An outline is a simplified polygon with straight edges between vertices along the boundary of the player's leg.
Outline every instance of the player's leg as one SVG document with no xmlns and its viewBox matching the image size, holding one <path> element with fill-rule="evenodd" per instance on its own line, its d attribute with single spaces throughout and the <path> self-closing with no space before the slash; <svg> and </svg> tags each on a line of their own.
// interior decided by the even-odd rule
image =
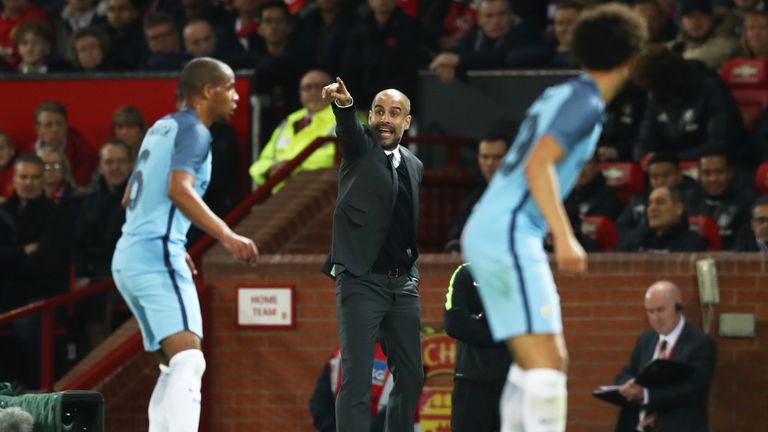
<svg viewBox="0 0 768 432">
<path fill-rule="evenodd" d="M 201 350 L 202 324 L 199 304 L 194 283 L 188 270 L 185 266 L 182 271 L 145 273 L 132 276 L 129 304 L 139 320 L 144 338 L 145 350 L 161 354 L 161 363 L 167 363 L 167 376 L 161 373 L 150 403 L 151 407 L 150 427 L 160 431 L 166 425 L 168 432 L 197 432 L 199 421 L 202 377 L 206 366 L 205 359 Z"/>
<path fill-rule="evenodd" d="M 206 362 L 200 347 L 200 340 L 197 335 L 189 331 L 184 331 L 164 338 L 161 343 L 163 352 L 169 359 L 168 366 L 168 381 L 162 401 L 162 407 L 165 412 L 165 418 L 170 431 L 189 432 L 197 432 L 198 428 L 201 406 L 201 391 L 202 377 L 206 367 Z"/>
<path fill-rule="evenodd" d="M 529 432 L 560 432 L 565 430 L 566 422 L 567 402 L 566 374 L 568 358 L 562 333 L 562 324 L 559 299 L 550 268 L 546 261 L 534 261 L 526 259 L 521 261 L 519 268 L 524 269 L 519 276 L 519 288 L 524 301 L 526 318 L 526 327 L 524 332 L 510 335 L 507 344 L 513 354 L 516 363 L 522 372 L 522 408 L 524 431 Z"/>
<path fill-rule="evenodd" d="M 148 409 L 149 427 L 149 432 L 170 432 L 162 406 L 163 399 L 165 395 L 169 377 L 169 368 L 164 364 L 159 364 L 160 374 L 153 390 L 150 400 Z"/>
<path fill-rule="evenodd" d="M 162 408 L 162 403 L 166 390 L 169 376 L 166 357 L 159 348 L 155 340 L 151 326 L 140 301 L 138 297 L 144 292 L 143 287 L 150 285 L 159 280 L 150 274 L 138 274 L 115 270 L 113 276 L 117 289 L 125 301 L 139 325 L 143 338 L 145 351 L 155 351 L 160 365 L 160 373 L 151 396 L 148 408 L 149 432 L 170 432 L 166 421 L 165 412 Z"/>
<path fill-rule="evenodd" d="M 517 363 L 518 370 L 511 372 L 514 377 L 515 385 L 521 386 L 523 427 L 526 432 L 560 432 L 565 430 L 567 407 L 566 369 L 567 365 L 567 355 L 564 342 L 561 334 L 534 334 L 509 338 L 508 343 Z"/>
<path fill-rule="evenodd" d="M 501 432 L 523 432 L 523 389 L 524 379 L 523 370 L 513 363 L 510 367 L 505 383 L 501 398 L 498 405 L 501 421 Z"/>
<path fill-rule="evenodd" d="M 561 335 L 562 329 L 559 300 L 546 255 L 541 247 L 541 239 L 534 236 L 515 236 L 514 247 L 511 254 L 498 253 L 491 255 L 478 250 L 466 254 L 471 261 L 479 292 L 485 308 L 489 324 L 495 339 L 507 340 L 516 363 L 510 368 L 501 415 L 505 430 L 513 430 L 522 423 L 527 431 L 563 431 L 565 426 L 566 391 L 564 370 L 567 357 Z M 548 428 L 537 427 L 543 425 Z"/>
<path fill-rule="evenodd" d="M 187 266 L 179 266 L 179 270 L 168 273 L 173 291 L 166 303 L 162 322 L 157 322 L 157 332 L 164 355 L 168 358 L 169 374 L 168 383 L 163 401 L 170 432 L 197 432 L 200 418 L 202 377 L 206 368 L 206 361 L 201 350 L 202 322 L 199 302 L 195 285 Z"/>
</svg>

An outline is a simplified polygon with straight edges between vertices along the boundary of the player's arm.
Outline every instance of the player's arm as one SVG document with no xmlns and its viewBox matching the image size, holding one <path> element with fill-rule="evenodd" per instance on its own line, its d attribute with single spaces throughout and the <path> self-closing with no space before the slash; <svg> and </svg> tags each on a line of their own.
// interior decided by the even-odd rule
<svg viewBox="0 0 768 432">
<path fill-rule="evenodd" d="M 216 216 L 197 194 L 194 189 L 195 178 L 192 174 L 179 170 L 172 170 L 169 179 L 168 196 L 176 207 L 195 225 L 222 243 L 227 250 L 237 259 L 251 262 L 258 253 L 252 240 L 234 233 L 217 215 Z"/>
<path fill-rule="evenodd" d="M 553 235 L 556 259 L 559 270 L 573 272 L 582 272 L 586 270 L 586 255 L 583 249 L 576 239 L 561 200 L 560 201 L 555 164 L 564 157 L 563 147 L 553 138 L 545 134 L 537 142 L 525 166 L 524 170 L 529 186 L 530 193 L 547 223 Z"/>
<path fill-rule="evenodd" d="M 121 204 L 123 208 L 127 208 L 130 200 L 131 189 L 131 185 L 128 185 L 125 190 L 123 196 L 121 200 Z"/>
</svg>

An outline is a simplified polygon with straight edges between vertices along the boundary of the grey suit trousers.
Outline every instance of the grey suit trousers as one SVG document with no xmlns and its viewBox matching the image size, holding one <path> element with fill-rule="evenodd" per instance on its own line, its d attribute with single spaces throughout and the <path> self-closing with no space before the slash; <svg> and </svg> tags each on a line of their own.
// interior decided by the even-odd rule
<svg viewBox="0 0 768 432">
<path fill-rule="evenodd" d="M 421 354 L 418 280 L 407 275 L 393 277 L 369 272 L 359 277 L 345 271 L 336 276 L 336 305 L 342 368 L 342 385 L 336 401 L 337 432 L 369 432 L 371 419 L 370 401 L 371 379 L 376 338 L 380 339 L 395 384 L 389 396 L 386 419 L 386 432 L 413 432 L 414 415 L 423 385 L 424 377 Z"/>
</svg>

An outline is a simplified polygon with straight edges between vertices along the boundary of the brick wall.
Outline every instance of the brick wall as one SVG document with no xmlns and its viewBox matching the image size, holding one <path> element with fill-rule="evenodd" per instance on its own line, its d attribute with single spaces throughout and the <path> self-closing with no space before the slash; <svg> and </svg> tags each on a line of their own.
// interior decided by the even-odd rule
<svg viewBox="0 0 768 432">
<path fill-rule="evenodd" d="M 209 375 L 212 431 L 312 431 L 311 421 L 306 408 L 314 383 L 324 361 L 336 344 L 333 284 L 317 271 L 325 256 L 320 255 L 270 256 L 253 271 L 245 271 L 215 253 L 206 265 L 207 279 L 212 288 L 211 345 Z M 636 337 L 646 326 L 642 304 L 643 293 L 649 284 L 661 277 L 674 281 L 683 289 L 686 316 L 699 326 L 701 320 L 693 261 L 702 255 L 652 255 L 606 254 L 590 256 L 590 273 L 586 276 L 557 276 L 562 300 L 567 340 L 571 357 L 569 385 L 569 431 L 611 430 L 616 411 L 613 407 L 593 398 L 589 393 L 599 385 L 609 383 L 627 359 Z M 713 431 L 758 431 L 768 420 L 768 395 L 763 390 L 768 384 L 768 290 L 760 290 L 768 281 L 765 258 L 754 255 L 716 254 L 722 298 L 716 312 L 749 312 L 757 315 L 757 338 L 744 340 L 717 338 L 720 354 L 711 403 Z M 235 287 L 245 282 L 295 285 L 297 326 L 289 330 L 269 330 L 240 328 L 235 325 Z M 457 258 L 446 255 L 425 255 L 420 262 L 422 274 L 422 323 L 442 328 L 442 307 L 445 289 L 452 269 L 458 264 Z"/>
<path fill-rule="evenodd" d="M 331 170 L 296 175 L 279 194 L 255 209 L 237 230 L 253 237 L 264 253 L 253 270 L 232 262 L 221 247 L 214 248 L 205 258 L 203 270 L 211 290 L 207 293 L 206 354 L 208 362 L 203 397 L 210 432 L 250 431 L 313 431 L 306 405 L 323 364 L 336 345 L 336 331 L 333 282 L 318 272 L 325 258 L 324 254 L 302 254 L 327 249 L 332 205 L 336 192 L 336 174 Z M 556 275 L 562 300 L 566 335 L 571 357 L 568 431 L 611 431 L 617 410 L 589 395 L 596 386 L 610 383 L 627 358 L 638 334 L 646 328 L 642 299 L 646 286 L 661 277 L 675 281 L 684 291 L 686 316 L 699 326 L 701 320 L 694 265 L 695 260 L 707 255 L 672 254 L 668 255 L 591 254 L 589 275 L 577 277 Z M 768 421 L 768 349 L 768 281 L 766 260 L 761 255 L 716 253 L 722 300 L 716 312 L 749 312 L 757 315 L 757 338 L 740 340 L 717 338 L 720 354 L 711 400 L 712 431 L 759 431 Z M 128 362 L 99 387 L 106 399 L 108 432 L 136 431 L 146 427 L 146 405 L 158 372 L 151 355 L 141 354 Z M 295 286 L 296 326 L 292 329 L 260 329 L 236 327 L 236 286 L 249 283 Z M 448 278 L 459 263 L 458 257 L 440 254 L 425 254 L 420 257 L 422 324 L 442 328 L 442 309 Z"/>
</svg>

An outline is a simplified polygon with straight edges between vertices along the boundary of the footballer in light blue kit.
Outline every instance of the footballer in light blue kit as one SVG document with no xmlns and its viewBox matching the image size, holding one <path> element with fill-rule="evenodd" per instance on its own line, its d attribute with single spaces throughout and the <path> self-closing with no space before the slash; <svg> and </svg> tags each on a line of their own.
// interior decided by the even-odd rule
<svg viewBox="0 0 768 432">
<path fill-rule="evenodd" d="M 258 252 L 250 239 L 236 234 L 204 204 L 201 198 L 211 178 L 211 135 L 209 128 L 214 121 L 228 119 L 233 113 L 238 99 L 233 72 L 226 64 L 214 59 L 204 57 L 190 61 L 181 73 L 179 91 L 184 100 L 184 107 L 178 112 L 163 117 L 149 129 L 144 139 L 123 200 L 126 211 L 126 220 L 112 260 L 112 274 L 118 289 L 139 323 L 146 350 L 156 353 L 160 362 L 160 375 L 149 402 L 149 432 L 194 432 L 198 430 L 201 399 L 201 381 L 206 365 L 200 346 L 202 335 L 202 319 L 195 285 L 192 278 L 194 269 L 186 253 L 186 234 L 192 222 L 219 241 L 237 259 L 252 263 Z"/>
<path fill-rule="evenodd" d="M 160 341 L 182 329 L 202 336 L 202 318 L 190 267 L 186 263 L 186 237 L 191 221 L 176 208 L 168 195 L 169 173 L 173 171 L 183 171 L 193 176 L 195 194 L 203 196 L 210 180 L 211 168 L 211 133 L 188 107 L 168 115 L 159 120 L 147 131 L 138 155 L 135 168 L 129 181 L 131 188 L 121 237 L 117 244 L 112 266 L 118 288 L 136 317 L 142 330 L 146 351 L 160 350 Z M 159 290 L 160 285 L 171 289 Z M 143 297 L 152 300 L 142 302 Z M 170 313 L 176 309 L 180 313 Z"/>
<path fill-rule="evenodd" d="M 510 368 L 501 401 L 502 432 L 524 431 L 560 432 L 565 430 L 567 407 L 566 373 L 567 355 L 564 342 L 559 298 L 543 243 L 546 232 L 550 230 L 553 236 L 556 262 L 560 272 L 586 272 L 586 255 L 574 235 L 562 203 L 574 185 L 584 163 L 592 157 L 601 132 L 604 107 L 620 90 L 628 78 L 634 61 L 646 38 L 646 28 L 642 18 L 623 5 L 609 4 L 584 11 L 572 29 L 571 55 L 581 63 L 584 74 L 576 78 L 549 88 L 531 105 L 516 137 L 466 225 L 462 239 L 462 251 L 473 270 L 487 315 L 487 321 L 496 341 L 506 341 L 515 361 Z"/>
<path fill-rule="evenodd" d="M 585 162 L 591 158 L 602 129 L 603 100 L 594 81 L 586 74 L 565 83 L 548 88 L 533 104 L 527 112 L 518 134 L 468 221 L 464 234 L 462 249 L 474 268 L 486 302 L 486 310 L 498 310 L 488 313 L 491 330 L 497 340 L 530 333 L 558 333 L 562 331 L 558 297 L 551 274 L 547 255 L 542 245 L 548 228 L 547 223 L 531 193 L 524 167 L 537 143 L 545 134 L 562 146 L 563 157 L 555 166 L 558 200 L 564 200 L 574 185 Z M 511 306 L 522 314 L 508 314 Z M 520 295 L 510 295 L 510 286 Z"/>
</svg>

